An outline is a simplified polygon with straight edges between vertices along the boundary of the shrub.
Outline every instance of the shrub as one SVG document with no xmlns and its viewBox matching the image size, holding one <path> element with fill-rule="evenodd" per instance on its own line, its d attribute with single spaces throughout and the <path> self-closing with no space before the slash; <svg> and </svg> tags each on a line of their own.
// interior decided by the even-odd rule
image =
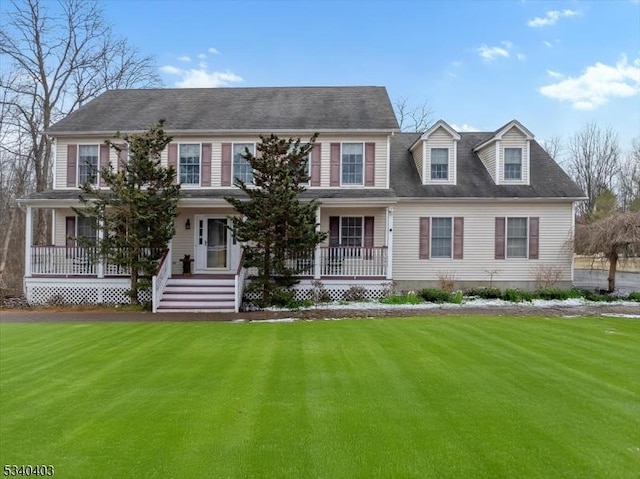
<svg viewBox="0 0 640 479">
<path fill-rule="evenodd" d="M 473 288 L 475 289 L 468 290 L 467 293 L 468 296 L 475 296 L 484 299 L 502 299 L 502 292 L 497 288 Z"/>
<path fill-rule="evenodd" d="M 295 295 L 293 291 L 283 288 L 272 290 L 271 297 L 271 304 L 266 306 L 289 307 L 295 300 Z"/>
<path fill-rule="evenodd" d="M 520 303 L 519 302 L 527 301 L 529 302 L 533 300 L 534 296 L 531 292 L 524 291 L 517 289 L 506 289 L 503 295 L 503 299 L 507 301 Z"/>
<path fill-rule="evenodd" d="M 343 297 L 344 301 L 361 301 L 365 298 L 367 291 L 363 286 L 354 285 L 344 292 Z"/>
<path fill-rule="evenodd" d="M 454 293 L 450 293 L 449 298 L 449 302 L 455 304 L 461 304 L 463 300 L 463 292 L 459 290 Z"/>
<path fill-rule="evenodd" d="M 455 276 L 456 276 L 455 272 L 447 271 L 442 271 L 437 273 L 439 289 L 443 290 L 449 293 L 453 292 L 455 281 Z"/>
<path fill-rule="evenodd" d="M 582 293 L 584 298 L 589 301 L 598 302 L 610 302 L 615 300 L 615 298 L 606 294 L 591 291 L 587 290 L 583 290 Z"/>
<path fill-rule="evenodd" d="M 563 269 L 558 266 L 550 264 L 536 266 L 534 270 L 536 281 L 536 289 L 547 289 L 551 288 L 557 284 L 562 276 Z"/>
<path fill-rule="evenodd" d="M 380 300 L 381 303 L 386 304 L 420 304 L 424 302 L 422 298 L 415 294 L 409 293 L 405 295 L 401 294 L 395 294 L 389 295 Z"/>
<path fill-rule="evenodd" d="M 628 295 L 627 300 L 631 301 L 635 301 L 640 302 L 640 291 L 635 291 L 637 292 L 632 292 Z"/>
<path fill-rule="evenodd" d="M 426 288 L 421 290 L 419 294 L 426 302 L 437 303 L 442 303 L 449 302 L 450 293 L 436 288 Z"/>
<path fill-rule="evenodd" d="M 331 301 L 331 296 L 329 292 L 325 287 L 321 280 L 313 280 L 312 283 L 312 288 L 311 292 L 312 294 L 313 300 L 316 304 L 319 303 L 325 303 Z"/>
</svg>

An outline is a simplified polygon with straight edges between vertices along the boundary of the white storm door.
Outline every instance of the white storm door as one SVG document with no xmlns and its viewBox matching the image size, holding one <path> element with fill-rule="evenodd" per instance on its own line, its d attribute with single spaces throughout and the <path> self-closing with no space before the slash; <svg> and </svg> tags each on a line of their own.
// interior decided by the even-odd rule
<svg viewBox="0 0 640 479">
<path fill-rule="evenodd" d="M 196 242 L 196 270 L 223 269 L 228 269 L 229 261 L 229 242 L 228 240 L 229 232 L 227 228 L 227 218 L 199 217 L 197 221 Z"/>
</svg>

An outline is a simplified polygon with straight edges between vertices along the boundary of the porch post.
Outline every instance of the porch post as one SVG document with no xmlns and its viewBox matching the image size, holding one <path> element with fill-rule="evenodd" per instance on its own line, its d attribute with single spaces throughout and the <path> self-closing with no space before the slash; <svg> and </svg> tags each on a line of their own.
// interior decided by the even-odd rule
<svg viewBox="0 0 640 479">
<path fill-rule="evenodd" d="M 318 244 L 315 249 L 314 254 L 314 279 L 319 280 L 321 276 L 321 254 L 320 245 Z M 321 213 L 321 209 L 319 206 L 316 212 L 316 231 L 320 231 Z"/>
<path fill-rule="evenodd" d="M 25 277 L 32 277 L 32 259 L 31 255 L 33 238 L 32 217 L 32 206 L 27 206 L 26 210 L 25 231 Z"/>
<path fill-rule="evenodd" d="M 388 206 L 387 209 L 387 258 L 386 279 L 391 280 L 393 277 L 392 267 L 393 249 L 393 225 L 395 206 Z"/>
<path fill-rule="evenodd" d="M 104 278 L 105 264 L 105 258 L 101 255 L 99 255 L 99 260 L 97 266 L 97 278 Z M 101 221 L 98 223 L 97 238 L 98 245 L 100 245 L 104 237 L 104 223 L 105 222 Z M 100 248 L 100 246 L 97 247 Z M 101 291 L 101 289 L 98 290 Z"/>
</svg>

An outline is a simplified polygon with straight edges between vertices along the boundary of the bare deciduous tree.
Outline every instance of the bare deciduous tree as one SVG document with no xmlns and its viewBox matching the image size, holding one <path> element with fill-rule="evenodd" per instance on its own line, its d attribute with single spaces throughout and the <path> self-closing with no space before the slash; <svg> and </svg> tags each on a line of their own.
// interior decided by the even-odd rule
<svg viewBox="0 0 640 479">
<path fill-rule="evenodd" d="M 602 128 L 593 122 L 586 125 L 578 132 L 569 139 L 567 165 L 570 173 L 576 182 L 588 196 L 588 200 L 580 205 L 581 213 L 588 214 L 593 210 L 596 198 L 606 189 L 613 190 L 615 179 L 618 173 L 620 165 L 620 152 L 618 136 L 612 128 Z"/>
<path fill-rule="evenodd" d="M 636 211 L 640 211 L 640 138 L 635 138 L 632 143 L 632 148 L 626 159 L 622 164 L 618 176 L 617 186 L 619 202 L 621 207 L 625 211 L 631 209 Z"/>
<path fill-rule="evenodd" d="M 3 183 L 3 193 L 9 200 L 2 202 L 1 218 L 14 218 L 15 198 L 31 191 L 45 191 L 51 187 L 52 171 L 52 142 L 43 132 L 55 122 L 107 89 L 155 86 L 161 83 L 152 57 L 143 56 L 125 40 L 115 37 L 111 26 L 105 22 L 103 13 L 96 0 L 61 0 L 56 3 L 39 0 L 14 0 L 3 13 L 4 17 L 0 29 L 0 95 L 3 117 L 0 126 L 0 136 L 2 140 L 3 182 L 11 183 L 18 177 L 26 182 L 8 186 Z M 37 243 L 47 242 L 50 216 L 38 208 L 34 220 L 34 238 Z M 16 220 L 7 224 L 6 236 L 22 235 L 16 228 Z M 9 240 L 1 242 L 3 248 L 2 257 L 6 257 Z M 12 172 L 12 166 L 19 159 L 19 169 Z"/>
<path fill-rule="evenodd" d="M 401 130 L 407 132 L 424 132 L 434 123 L 432 118 L 433 112 L 429 107 L 426 101 L 418 106 L 410 105 L 406 98 L 400 98 L 395 102 L 394 107 L 399 124 Z"/>
<path fill-rule="evenodd" d="M 560 136 L 554 136 L 546 140 L 542 140 L 540 144 L 542 147 L 553 160 L 560 163 L 560 157 L 563 153 L 563 149 L 562 140 Z"/>
<path fill-rule="evenodd" d="M 581 222 L 576 225 L 576 234 L 575 238 L 576 250 L 577 254 L 594 255 L 602 255 L 609 261 L 608 290 L 612 293 L 615 289 L 615 282 L 618 260 L 636 254 L 640 248 L 640 212 L 618 212 L 592 223 Z"/>
</svg>

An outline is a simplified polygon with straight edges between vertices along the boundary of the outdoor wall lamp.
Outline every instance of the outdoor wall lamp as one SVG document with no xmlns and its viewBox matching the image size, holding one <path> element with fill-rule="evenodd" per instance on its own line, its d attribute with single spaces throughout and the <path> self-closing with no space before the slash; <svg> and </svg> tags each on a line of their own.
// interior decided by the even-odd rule
<svg viewBox="0 0 640 479">
<path fill-rule="evenodd" d="M 185 228 L 186 230 L 190 230 L 191 226 L 190 219 L 187 219 L 185 223 Z"/>
</svg>

